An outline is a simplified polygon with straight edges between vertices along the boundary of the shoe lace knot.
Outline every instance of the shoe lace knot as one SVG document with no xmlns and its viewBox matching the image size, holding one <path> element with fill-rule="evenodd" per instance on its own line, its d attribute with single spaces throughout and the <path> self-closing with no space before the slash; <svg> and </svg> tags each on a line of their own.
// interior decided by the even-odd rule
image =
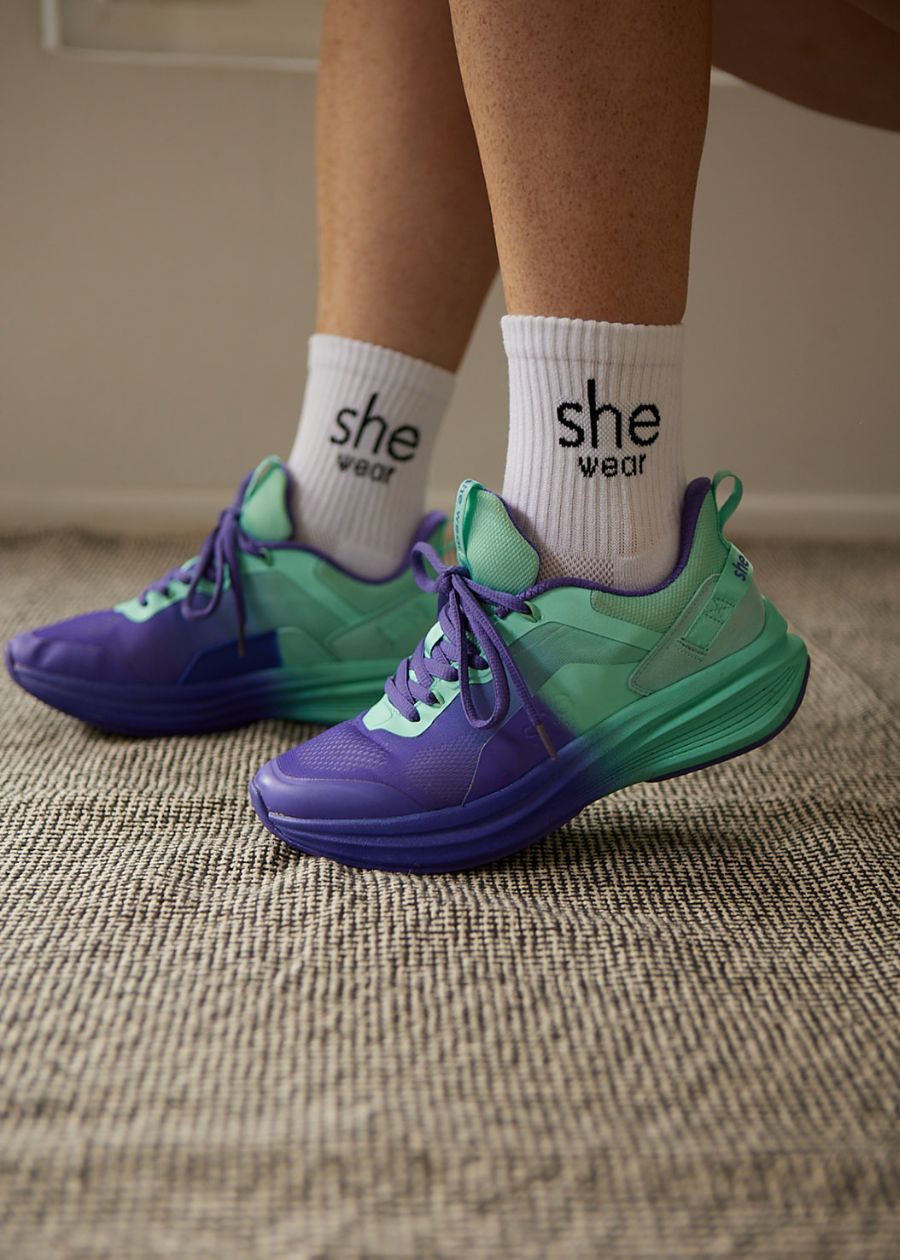
<svg viewBox="0 0 900 1260">
<path fill-rule="evenodd" d="M 523 676 L 496 623 L 512 612 L 531 614 L 529 602 L 520 595 L 500 591 L 475 581 L 465 566 L 444 564 L 436 550 L 429 543 L 419 542 L 412 550 L 412 571 L 420 590 L 438 595 L 438 622 L 441 634 L 428 652 L 424 638 L 411 656 L 402 661 L 393 676 L 387 680 L 385 694 L 396 710 L 412 723 L 421 720 L 416 704 L 435 705 L 439 701 L 432 688 L 435 680 L 458 682 L 460 699 L 467 720 L 474 729 L 494 729 L 504 720 L 509 708 L 511 682 L 521 698 L 522 706 L 551 758 L 557 755 Z M 489 670 L 492 689 L 492 707 L 488 716 L 481 716 L 475 707 L 469 670 Z"/>
<path fill-rule="evenodd" d="M 248 533 L 241 524 L 241 513 L 245 492 L 251 478 L 250 473 L 243 481 L 232 504 L 221 512 L 217 523 L 205 539 L 196 558 L 172 570 L 146 587 L 139 598 L 144 605 L 150 592 L 157 591 L 168 597 L 170 584 L 174 581 L 187 582 L 187 587 L 182 606 L 184 616 L 190 621 L 210 617 L 219 605 L 229 580 L 237 627 L 238 652 L 242 657 L 245 652 L 246 604 L 241 572 L 240 552 L 265 559 L 270 553 L 270 547 Z M 197 598 L 201 582 L 209 583 L 211 587 L 204 602 L 198 602 Z"/>
</svg>

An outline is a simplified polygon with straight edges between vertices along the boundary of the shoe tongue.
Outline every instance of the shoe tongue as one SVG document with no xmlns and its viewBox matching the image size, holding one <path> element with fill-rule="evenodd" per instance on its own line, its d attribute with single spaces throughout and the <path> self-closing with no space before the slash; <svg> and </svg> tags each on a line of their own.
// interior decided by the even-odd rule
<svg viewBox="0 0 900 1260">
<path fill-rule="evenodd" d="M 539 555 L 513 522 L 501 497 L 471 479 L 462 483 L 457 496 L 454 518 L 455 542 L 459 563 L 467 568 L 475 581 L 494 590 L 515 594 L 532 586 L 538 577 Z"/>
<path fill-rule="evenodd" d="M 254 471 L 244 493 L 240 519 L 242 527 L 248 534 L 261 541 L 286 541 L 294 536 L 294 525 L 290 509 L 291 480 L 288 471 L 277 457 L 271 456 L 263 460 Z"/>
</svg>

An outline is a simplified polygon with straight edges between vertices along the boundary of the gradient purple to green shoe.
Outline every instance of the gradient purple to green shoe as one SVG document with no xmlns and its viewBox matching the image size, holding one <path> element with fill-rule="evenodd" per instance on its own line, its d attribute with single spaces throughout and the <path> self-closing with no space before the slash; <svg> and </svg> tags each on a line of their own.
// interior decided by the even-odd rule
<svg viewBox="0 0 900 1260">
<path fill-rule="evenodd" d="M 290 473 L 276 458 L 268 458 L 245 481 L 196 556 L 113 609 L 91 612 L 17 635 L 5 648 L 10 677 L 33 695 L 63 712 L 105 729 L 136 735 L 191 733 L 219 730 L 271 716 L 331 724 L 345 719 L 376 698 L 398 656 L 410 650 L 433 619 L 433 599 L 417 589 L 409 560 L 380 582 L 353 575 L 321 552 L 294 543 Z M 426 516 L 411 543 L 436 541 L 444 529 L 443 515 Z"/>
<path fill-rule="evenodd" d="M 582 581 L 537 582 L 538 557 L 498 497 L 472 481 L 462 485 L 454 514 L 458 564 L 446 567 L 425 543 L 415 549 L 419 584 L 439 598 L 439 618 L 412 655 L 403 660 L 373 708 L 267 763 L 251 783 L 251 801 L 267 828 L 293 847 L 353 865 L 423 872 L 473 867 L 516 851 L 568 821 L 586 805 L 633 782 L 675 776 L 736 755 L 770 739 L 791 719 L 801 700 L 809 668 L 806 648 L 773 606 L 758 593 L 748 559 L 724 537 L 723 527 L 740 500 L 740 483 L 720 509 L 716 502 L 717 481 L 696 480 L 685 493 L 679 560 L 667 580 L 650 590 L 627 594 Z"/>
</svg>

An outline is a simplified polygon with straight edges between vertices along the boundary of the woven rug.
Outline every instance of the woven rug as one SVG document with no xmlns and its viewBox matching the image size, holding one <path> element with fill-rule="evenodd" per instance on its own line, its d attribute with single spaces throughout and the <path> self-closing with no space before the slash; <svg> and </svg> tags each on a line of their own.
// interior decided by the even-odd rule
<svg viewBox="0 0 900 1260">
<path fill-rule="evenodd" d="M 807 702 L 783 737 L 750 756 L 678 781 L 632 788 L 600 803 L 530 851 L 480 872 L 427 878 L 353 871 L 282 849 L 258 824 L 246 800 L 246 781 L 261 761 L 311 731 L 272 722 L 222 736 L 141 742 L 92 732 L 0 682 L 2 909 L 0 921 L 0 1253 L 15 1260 L 260 1257 L 291 1260 L 678 1260 L 683 1257 L 896 1258 L 900 1252 L 897 788 L 900 552 L 885 547 L 756 545 L 750 549 L 763 586 L 809 639 L 814 660 Z M 1 634 L 123 598 L 191 550 L 191 540 L 131 542 L 47 534 L 0 544 Z"/>
</svg>

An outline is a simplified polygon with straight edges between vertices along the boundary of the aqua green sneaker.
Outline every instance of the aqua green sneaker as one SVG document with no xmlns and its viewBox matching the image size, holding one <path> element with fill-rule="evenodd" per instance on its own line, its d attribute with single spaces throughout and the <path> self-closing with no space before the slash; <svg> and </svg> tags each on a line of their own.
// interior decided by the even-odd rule
<svg viewBox="0 0 900 1260">
<path fill-rule="evenodd" d="M 439 618 L 410 659 L 402 661 L 381 699 L 367 712 L 276 758 L 259 771 L 250 787 L 252 804 L 269 830 L 295 848 L 357 866 L 425 872 L 475 867 L 522 848 L 565 823 L 589 803 L 630 784 L 687 773 L 754 748 L 782 730 L 800 705 L 808 672 L 807 648 L 755 586 L 750 561 L 724 537 L 723 527 L 741 499 L 740 481 L 720 509 L 715 500 L 722 474 L 690 484 L 684 502 L 680 558 L 672 574 L 656 588 L 640 593 L 619 593 L 585 581 L 558 579 L 537 583 L 538 554 L 514 523 L 501 499 L 473 481 L 462 484 L 454 518 L 459 565 L 448 568 L 427 544 L 415 548 L 419 584 L 439 595 Z"/>
<path fill-rule="evenodd" d="M 418 590 L 408 557 L 399 571 L 379 582 L 357 577 L 321 553 L 292 541 L 291 480 L 287 468 L 272 456 L 247 477 L 197 556 L 115 608 L 87 614 L 17 635 L 6 647 L 8 672 L 24 689 L 57 709 L 108 730 L 137 735 L 209 732 L 272 716 L 327 724 L 342 721 L 376 699 L 399 655 L 411 651 L 434 617 L 434 599 Z M 436 513 L 425 517 L 413 541 L 439 546 L 445 518 Z"/>
</svg>

